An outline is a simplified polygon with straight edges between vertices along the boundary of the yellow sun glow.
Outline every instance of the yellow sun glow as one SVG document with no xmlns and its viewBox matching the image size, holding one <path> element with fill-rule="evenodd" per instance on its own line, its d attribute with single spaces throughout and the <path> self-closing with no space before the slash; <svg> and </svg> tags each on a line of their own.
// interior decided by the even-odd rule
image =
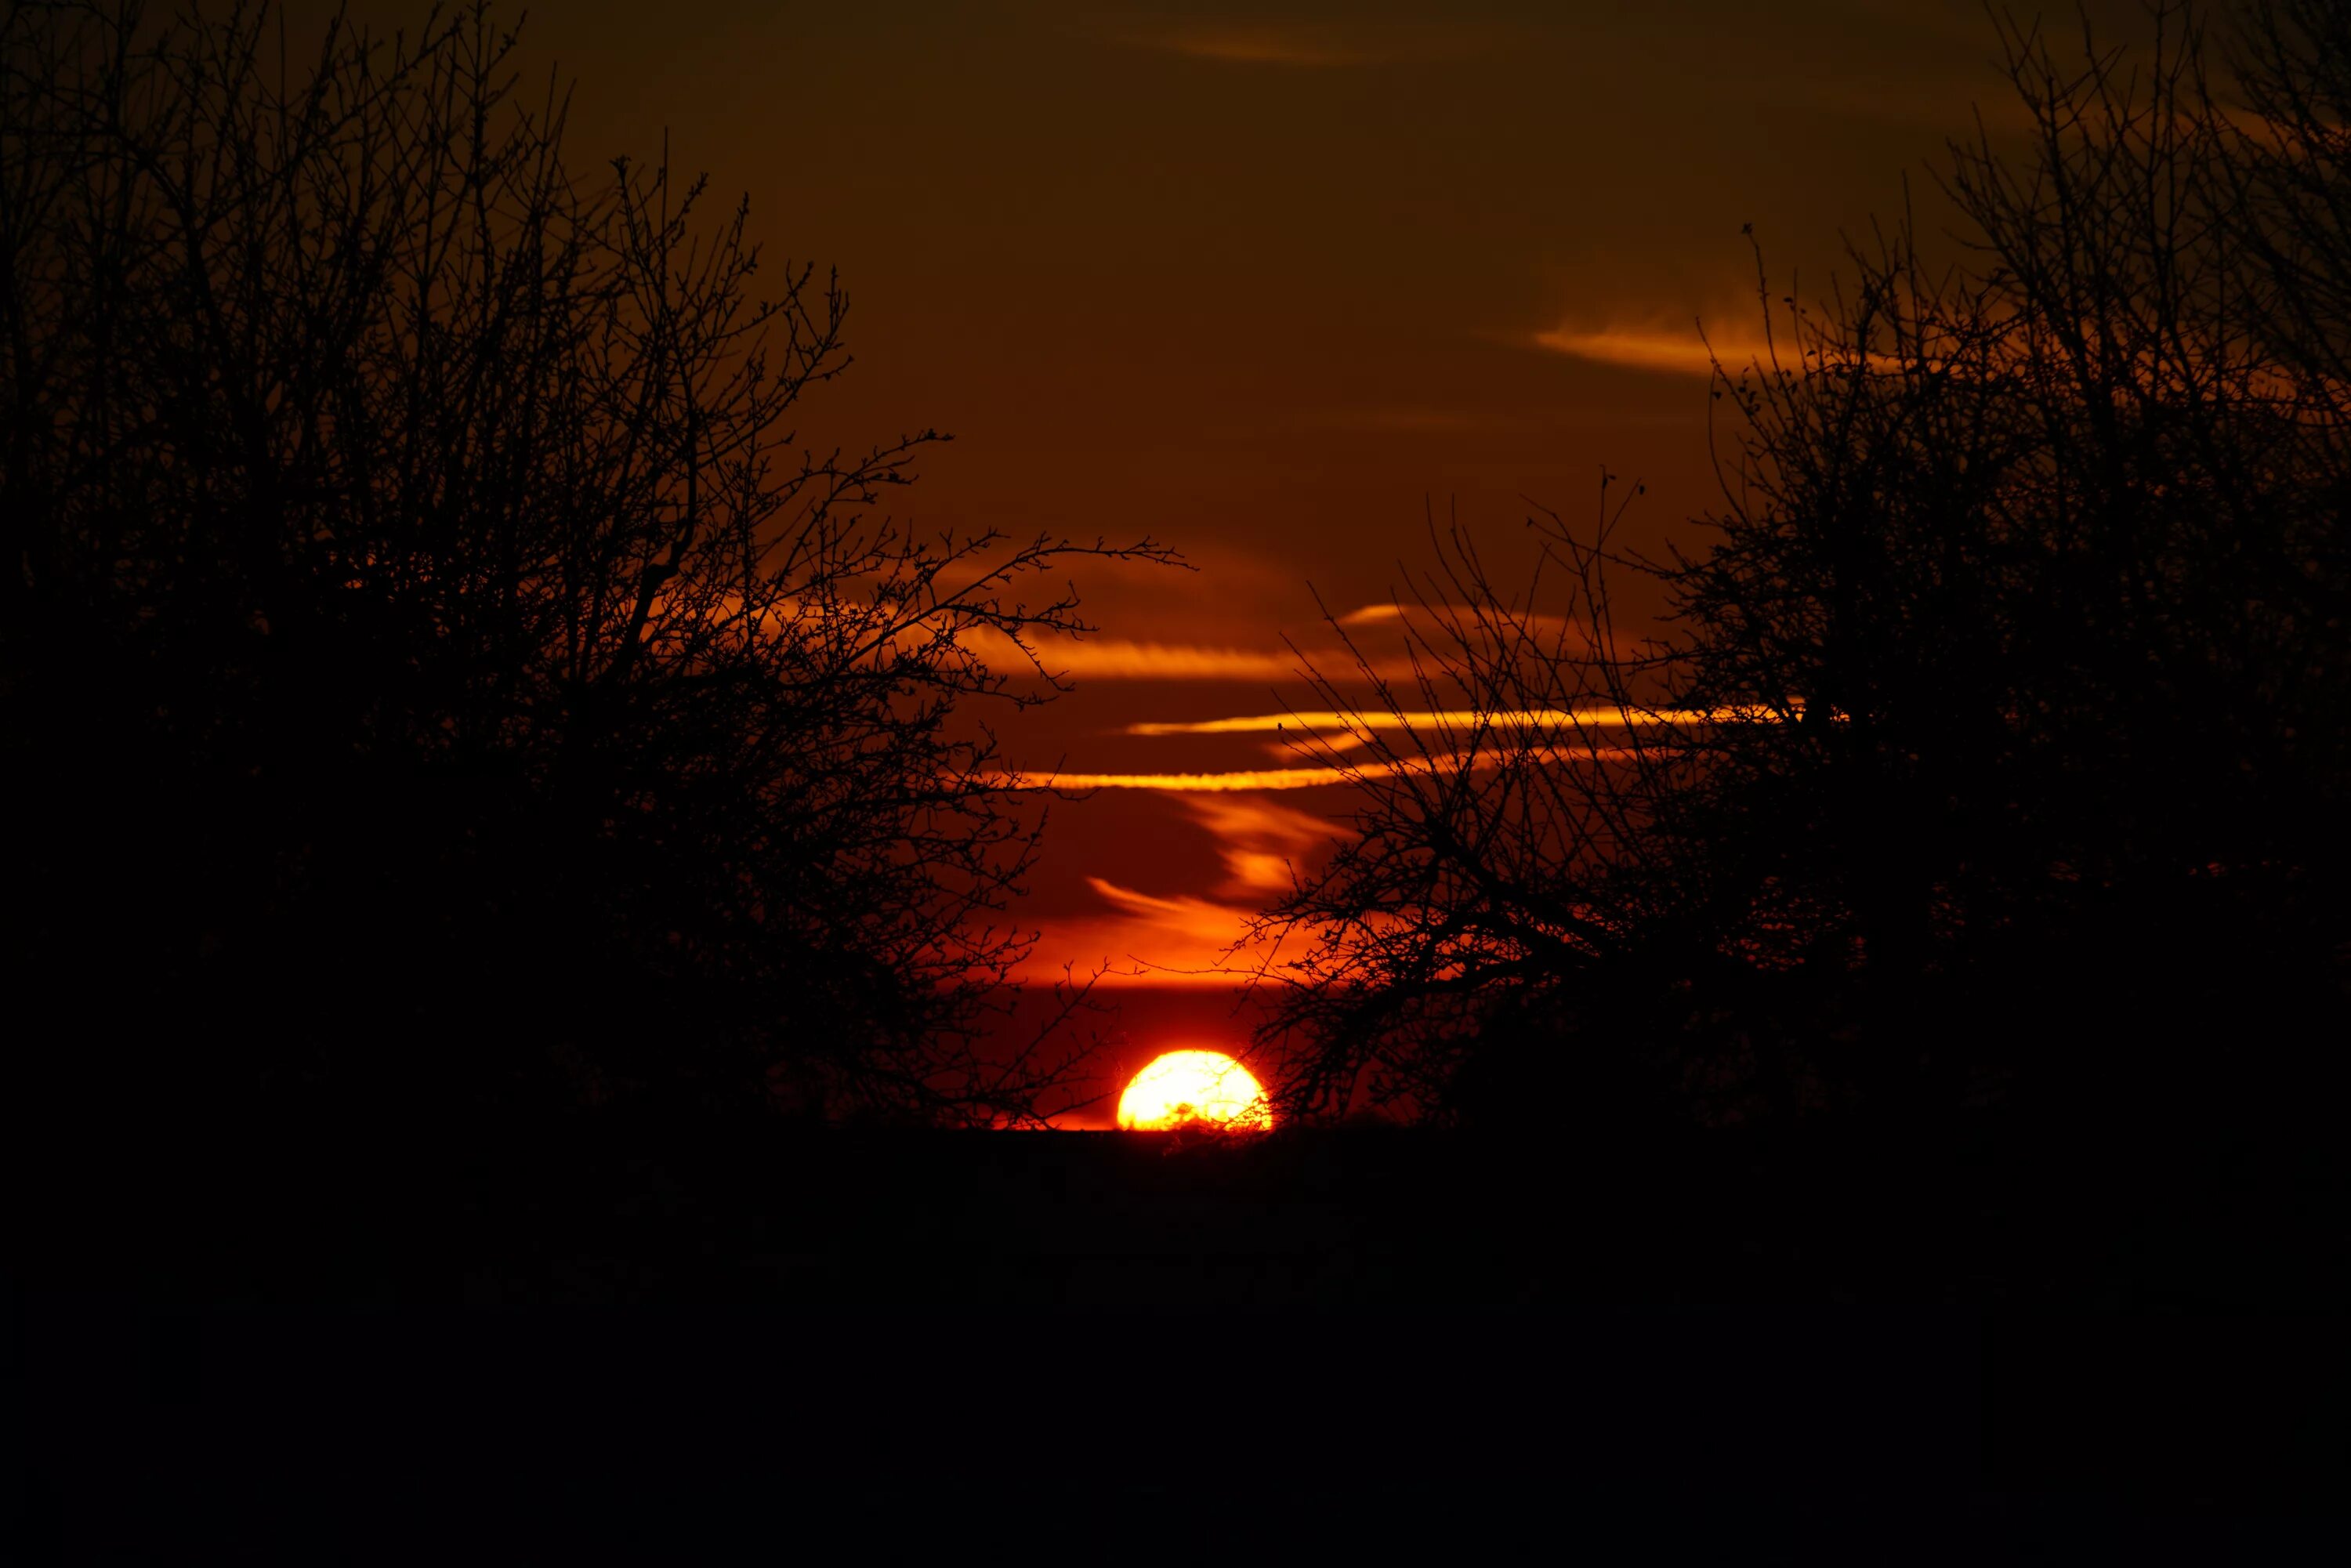
<svg viewBox="0 0 2351 1568">
<path fill-rule="evenodd" d="M 1120 1129 L 1164 1132 L 1189 1125 L 1207 1125 L 1232 1130 L 1263 1130 L 1271 1126 L 1272 1117 L 1267 1095 L 1257 1079 L 1235 1059 L 1217 1051 L 1184 1050 L 1161 1054 L 1133 1079 L 1121 1098 L 1116 1117 Z"/>
</svg>

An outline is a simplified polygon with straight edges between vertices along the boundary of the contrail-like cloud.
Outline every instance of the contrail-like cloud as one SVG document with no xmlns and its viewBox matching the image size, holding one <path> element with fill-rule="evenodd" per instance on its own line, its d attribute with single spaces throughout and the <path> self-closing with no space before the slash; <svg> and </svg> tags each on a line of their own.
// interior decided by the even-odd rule
<svg viewBox="0 0 2351 1568">
<path fill-rule="evenodd" d="M 1314 669 L 1345 679 L 1360 676 L 1355 653 L 1341 647 L 1272 650 L 1100 638 L 1040 641 L 1030 656 L 1002 633 L 980 631 L 963 633 L 963 643 L 995 669 L 1011 671 L 1038 665 L 1053 674 L 1089 679 L 1161 681 L 1244 681 L 1280 684 L 1300 679 Z M 1409 660 L 1374 661 L 1374 674 L 1397 678 L 1411 673 Z"/>
<path fill-rule="evenodd" d="M 1660 372 L 1711 377 L 1718 362 L 1731 373 L 1768 358 L 1771 347 L 1761 338 L 1719 338 L 1710 345 L 1693 326 L 1681 329 L 1608 329 L 1586 331 L 1562 328 L 1534 334 L 1533 342 L 1547 350 L 1591 361 Z"/>
<path fill-rule="evenodd" d="M 1381 601 L 1364 605 L 1338 616 L 1338 623 L 1346 626 L 1373 625 L 1397 622 L 1408 623 L 1416 618 L 1493 614 L 1493 607 L 1446 602 L 1417 604 Z M 1511 620 L 1525 624 L 1564 626 L 1569 622 L 1557 616 L 1513 614 Z"/>
<path fill-rule="evenodd" d="M 1022 778 L 1007 781 L 1005 788 L 1020 789 L 1084 791 L 1118 789 L 1187 792 L 1277 790 L 1312 788 L 1348 782 L 1354 778 L 1384 770 L 1377 766 L 1353 771 L 1328 766 L 1200 772 L 1069 773 L 1043 779 Z"/>
<path fill-rule="evenodd" d="M 1749 329 L 1702 335 L 1695 324 L 1686 327 L 1606 328 L 1592 331 L 1561 328 L 1534 334 L 1531 341 L 1541 348 L 1589 361 L 1663 372 L 1711 378 L 1718 367 L 1734 380 L 1749 371 L 1778 364 L 1792 371 L 1803 366 L 1841 368 L 1856 361 L 1843 343 L 1817 340 L 1810 329 L 1792 330 L 1774 341 Z M 1872 352 L 1857 356 L 1857 361 L 1874 372 L 1896 372 L 1911 362 L 1903 357 Z"/>
<path fill-rule="evenodd" d="M 1006 775 L 998 785 L 1006 789 L 1073 792 L 1116 789 L 1157 790 L 1176 793 L 1297 789 L 1353 783 L 1363 779 L 1412 774 L 1437 775 L 1463 768 L 1486 768 L 1531 758 L 1554 762 L 1628 760 L 1638 754 L 1630 747 L 1550 747 L 1534 750 L 1374 761 L 1348 767 L 1322 766 L 1204 772 L 1068 773 L 1048 776 Z"/>
<path fill-rule="evenodd" d="M 1709 710 L 1645 710 L 1608 707 L 1587 709 L 1375 711 L 1353 714 L 1332 710 L 1236 716 L 1196 721 L 1141 721 L 1128 725 L 1123 733 L 1137 736 L 1215 735 L 1333 731 L 1343 735 L 1372 731 L 1549 728 L 1552 729 L 1619 728 L 1685 725 L 1757 716 Z"/>
</svg>

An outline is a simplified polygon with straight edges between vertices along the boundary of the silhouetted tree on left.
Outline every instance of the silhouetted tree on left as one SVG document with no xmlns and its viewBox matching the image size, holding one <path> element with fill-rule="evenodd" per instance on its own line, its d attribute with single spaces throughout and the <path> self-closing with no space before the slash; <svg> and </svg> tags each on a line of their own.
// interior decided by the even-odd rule
<svg viewBox="0 0 2351 1568">
<path fill-rule="evenodd" d="M 647 1097 L 977 1120 L 1019 1119 L 1055 1081 L 1055 1063 L 993 1060 L 975 1048 L 989 996 L 1026 949 L 1001 915 L 1040 825 L 1009 809 L 977 700 L 1031 703 L 1055 688 L 975 653 L 1077 626 L 1073 597 L 1021 586 L 1073 553 L 1160 557 L 1155 547 L 919 534 L 874 512 L 931 433 L 852 454 L 800 449 L 787 423 L 803 394 L 847 368 L 840 287 L 787 266 L 760 296 L 745 211 L 705 222 L 695 186 L 623 160 L 586 179 L 564 162 L 562 95 L 519 91 L 512 38 L 475 6 L 386 40 L 336 24 L 307 60 L 290 60 L 266 5 L 179 19 L 89 4 L 11 5 L 0 34 L 0 515 L 5 515 L 5 702 L 13 794 L 16 1005 L 57 1021 L 16 1034 L 20 1084 L 47 1073 L 54 1093 L 145 1103 L 498 1107 Z"/>
</svg>

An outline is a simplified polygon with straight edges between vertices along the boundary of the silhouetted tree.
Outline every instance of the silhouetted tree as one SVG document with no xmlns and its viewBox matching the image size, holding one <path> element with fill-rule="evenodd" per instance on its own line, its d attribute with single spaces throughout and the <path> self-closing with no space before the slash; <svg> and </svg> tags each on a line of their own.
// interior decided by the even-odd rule
<svg viewBox="0 0 2351 1568">
<path fill-rule="evenodd" d="M 845 371 L 843 292 L 789 265 L 761 296 L 745 210 L 704 222 L 699 186 L 622 160 L 584 179 L 563 158 L 564 97 L 521 90 L 511 37 L 477 5 L 385 39 L 337 21 L 307 62 L 288 59 L 270 6 L 163 18 L 136 5 L 19 4 L 0 30 L 0 488 L 9 564 L 1 577 L 19 995 L 56 1024 L 15 1031 L 20 1064 L 66 1071 L 70 1092 L 133 1100 L 490 1107 L 651 1096 L 957 1119 L 1019 1119 L 1067 1064 L 978 1051 L 985 1009 L 1026 947 L 1003 915 L 1040 824 L 1010 809 L 977 700 L 1028 705 L 1054 685 L 977 655 L 1079 626 L 1072 596 L 1023 588 L 1074 554 L 1162 558 L 1156 547 L 920 534 L 872 510 L 910 475 L 928 431 L 855 454 L 799 448 L 789 426 L 803 394 Z"/>
<path fill-rule="evenodd" d="M 1516 592 L 1499 584 L 1464 528 L 1433 531 L 1433 567 L 1410 576 L 1403 627 L 1415 674 L 1397 680 L 1360 648 L 1354 671 L 1316 675 L 1319 698 L 1346 720 L 1327 734 L 1302 724 L 1301 745 L 1354 785 L 1354 833 L 1260 925 L 1280 941 L 1277 1012 L 1267 1035 L 1295 1048 L 1278 1052 L 1280 1093 L 1290 1114 L 1342 1116 L 1366 1095 L 1376 1105 L 1443 1115 L 1464 1111 L 1493 1084 L 1498 1105 L 1552 1119 L 1588 1099 L 1543 1095 L 1541 1087 L 1619 1069 L 1636 1078 L 1644 1069 L 1629 1054 L 1560 1053 L 1555 1040 L 1577 1014 L 1625 995 L 1621 982 L 1665 917 L 1652 901 L 1673 879 L 1638 873 L 1667 844 L 1662 824 L 1687 753 L 1669 739 L 1675 716 L 1658 710 L 1664 670 L 1655 651 L 1625 647 L 1607 585 L 1614 532 L 1631 501 L 1604 490 L 1601 523 L 1588 543 L 1554 516 L 1543 518 L 1541 564 Z"/>
<path fill-rule="evenodd" d="M 2157 1085 L 2282 1085 L 2332 1063 L 2288 1022 L 2297 1007 L 2338 1007 L 2350 915 L 2342 900 L 2351 647 L 2343 334 L 2346 55 L 2332 7 L 2257 5 L 2236 52 L 2239 111 L 2208 89 L 2203 26 L 2188 7 L 2157 7 L 2153 52 L 2138 62 L 2086 39 L 2080 65 L 2063 64 L 2036 32 L 2004 29 L 2012 78 L 2034 131 L 2021 157 L 1988 137 L 1955 147 L 1941 181 L 1970 247 L 1960 266 L 1929 268 L 1903 225 L 1851 252 L 1852 281 L 1823 308 L 1790 304 L 1762 363 L 1719 366 L 1714 392 L 1739 421 L 1706 547 L 1661 560 L 1625 557 L 1544 519 L 1545 561 L 1572 589 L 1559 607 L 1499 594 L 1457 537 L 1422 606 L 1423 705 L 1483 716 L 1398 747 L 1368 727 L 1343 756 L 1360 779 L 1362 837 L 1270 918 L 1308 949 L 1277 1031 L 1308 1042 L 1287 1087 L 1300 1108 L 1336 1106 L 1372 1076 L 1437 1113 L 1527 1102 L 1529 1083 L 1618 1081 L 1664 1102 L 1718 1095 L 1718 1109 L 1948 1105 L 2014 1089 L 2123 1097 Z M 1610 569 L 1651 574 L 1672 607 L 1668 634 L 1636 652 L 1618 644 L 1607 609 Z"/>
</svg>

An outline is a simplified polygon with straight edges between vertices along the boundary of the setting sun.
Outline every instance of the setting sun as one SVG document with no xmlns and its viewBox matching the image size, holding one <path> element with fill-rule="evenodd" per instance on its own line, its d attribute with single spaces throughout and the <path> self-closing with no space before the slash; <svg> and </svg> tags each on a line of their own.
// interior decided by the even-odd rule
<svg viewBox="0 0 2351 1568">
<path fill-rule="evenodd" d="M 1121 1097 L 1116 1122 L 1122 1130 L 1168 1131 L 1189 1125 L 1205 1124 L 1230 1130 L 1265 1130 L 1273 1124 L 1269 1099 L 1256 1077 L 1230 1055 L 1208 1050 L 1182 1050 L 1160 1055 L 1134 1078 Z"/>
</svg>

